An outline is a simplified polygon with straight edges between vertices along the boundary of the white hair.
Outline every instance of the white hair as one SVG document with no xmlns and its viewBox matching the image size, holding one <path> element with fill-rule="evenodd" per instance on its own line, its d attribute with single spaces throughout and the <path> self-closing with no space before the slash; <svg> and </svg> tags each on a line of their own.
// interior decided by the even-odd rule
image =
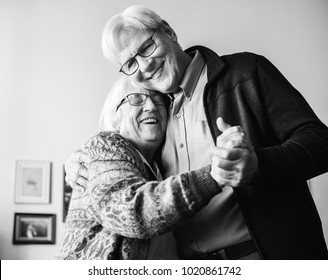
<svg viewBox="0 0 328 280">
<path fill-rule="evenodd" d="M 117 107 L 123 98 L 130 92 L 127 91 L 132 89 L 130 88 L 136 88 L 132 84 L 130 80 L 125 76 L 123 76 L 117 80 L 112 87 L 109 92 L 105 101 L 102 111 L 100 115 L 99 124 L 99 129 L 102 131 L 119 131 L 120 126 L 122 119 L 122 112 L 120 109 L 116 110 Z"/>
<path fill-rule="evenodd" d="M 125 33 L 130 30 L 136 31 L 145 32 L 153 30 L 163 30 L 164 25 L 169 26 L 159 15 L 150 9 L 139 5 L 135 5 L 128 8 L 121 13 L 114 16 L 108 21 L 103 31 L 102 38 L 102 48 L 105 58 L 111 62 L 118 62 L 117 59 L 119 51 L 122 49 L 122 41 L 120 40 L 121 36 Z"/>
</svg>

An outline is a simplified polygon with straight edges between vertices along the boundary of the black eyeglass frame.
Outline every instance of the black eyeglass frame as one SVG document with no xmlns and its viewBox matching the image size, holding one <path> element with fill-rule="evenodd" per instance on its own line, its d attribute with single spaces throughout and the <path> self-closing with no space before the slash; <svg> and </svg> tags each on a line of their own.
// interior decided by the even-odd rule
<svg viewBox="0 0 328 280">
<path fill-rule="evenodd" d="M 116 108 L 116 112 L 118 110 L 120 106 L 127 102 L 129 102 L 130 105 L 135 106 L 140 106 L 144 105 L 147 99 L 147 97 L 149 97 L 155 105 L 160 106 L 166 106 L 168 102 L 167 101 L 164 94 L 160 93 L 153 94 L 137 93 L 131 93 L 127 95 L 121 100 L 121 101 Z M 134 104 L 136 103 L 131 103 L 129 96 L 135 95 L 136 94 L 146 97 L 142 100 L 142 103 Z M 153 95 L 158 95 L 162 97 L 163 102 L 159 102 L 153 99 L 152 96 Z"/>
<path fill-rule="evenodd" d="M 139 68 L 139 64 L 136 58 L 138 55 L 142 57 L 149 57 L 156 51 L 157 47 L 158 47 L 156 43 L 153 39 L 153 37 L 157 30 L 155 29 L 152 35 L 145 41 L 142 44 L 138 49 L 137 53 L 132 57 L 127 60 L 121 67 L 119 71 L 120 72 L 124 73 L 125 75 L 130 76 L 134 74 Z M 151 53 L 146 55 L 143 55 L 141 52 L 140 54 L 140 49 L 142 49 L 146 44 L 146 43 L 150 41 L 151 41 L 153 46 L 155 46 Z M 125 66 L 126 65 L 133 60 L 133 63 L 136 63 L 137 65 L 136 69 L 133 72 L 129 73 L 125 72 L 123 69 Z"/>
</svg>

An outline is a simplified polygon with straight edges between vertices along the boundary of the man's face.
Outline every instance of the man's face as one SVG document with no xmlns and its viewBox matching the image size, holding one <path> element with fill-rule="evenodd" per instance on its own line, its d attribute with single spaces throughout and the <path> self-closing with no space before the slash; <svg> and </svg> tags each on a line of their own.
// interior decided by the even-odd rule
<svg viewBox="0 0 328 280">
<path fill-rule="evenodd" d="M 118 59 L 121 67 L 128 59 L 135 56 L 139 66 L 136 72 L 130 76 L 135 85 L 151 90 L 155 90 L 164 93 L 168 93 L 176 91 L 179 85 L 183 75 L 188 65 L 186 59 L 186 55 L 175 40 L 167 34 L 156 31 L 152 38 L 157 46 L 156 50 L 148 57 L 143 57 L 139 55 L 134 56 L 139 52 L 140 48 L 146 40 L 151 37 L 152 33 L 148 32 L 146 33 L 129 30 L 121 36 L 122 49 L 119 54 Z"/>
</svg>

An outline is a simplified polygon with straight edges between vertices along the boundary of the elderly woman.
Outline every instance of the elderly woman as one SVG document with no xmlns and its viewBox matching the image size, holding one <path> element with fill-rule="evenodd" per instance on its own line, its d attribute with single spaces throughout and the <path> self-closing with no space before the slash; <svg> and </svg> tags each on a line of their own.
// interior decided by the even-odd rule
<svg viewBox="0 0 328 280">
<path fill-rule="evenodd" d="M 195 171 L 170 177 L 162 182 L 155 159 L 155 155 L 162 142 L 165 133 L 167 121 L 167 102 L 163 94 L 134 87 L 128 79 L 122 77 L 112 89 L 102 114 L 103 124 L 109 131 L 104 131 L 91 138 L 82 149 L 89 157 L 89 162 L 85 163 L 88 170 L 88 183 L 85 188 L 75 184 L 66 222 L 64 236 L 57 255 L 58 259 L 145 259 L 174 258 L 169 254 L 164 256 L 168 236 L 164 234 L 171 231 L 175 226 L 193 215 L 209 203 L 212 197 L 221 192 L 221 188 L 210 175 L 211 169 L 210 165 Z"/>
</svg>

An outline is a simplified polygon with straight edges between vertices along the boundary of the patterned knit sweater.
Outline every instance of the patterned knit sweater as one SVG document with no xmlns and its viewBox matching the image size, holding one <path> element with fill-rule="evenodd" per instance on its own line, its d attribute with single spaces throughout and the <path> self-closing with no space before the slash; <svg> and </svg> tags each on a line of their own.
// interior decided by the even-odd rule
<svg viewBox="0 0 328 280">
<path fill-rule="evenodd" d="M 74 188 L 66 221 L 66 225 L 62 242 L 57 253 L 57 259 L 146 259 L 150 238 L 172 230 L 174 226 L 195 214 L 207 204 L 213 196 L 220 192 L 220 188 L 210 176 L 210 165 L 199 170 L 170 177 L 163 181 L 155 181 L 151 172 L 143 162 L 138 152 L 130 143 L 117 133 L 111 132 L 101 132 L 89 140 L 84 146 L 84 150 L 90 156 L 91 160 L 87 167 L 89 171 L 89 182 L 86 188 Z"/>
</svg>

